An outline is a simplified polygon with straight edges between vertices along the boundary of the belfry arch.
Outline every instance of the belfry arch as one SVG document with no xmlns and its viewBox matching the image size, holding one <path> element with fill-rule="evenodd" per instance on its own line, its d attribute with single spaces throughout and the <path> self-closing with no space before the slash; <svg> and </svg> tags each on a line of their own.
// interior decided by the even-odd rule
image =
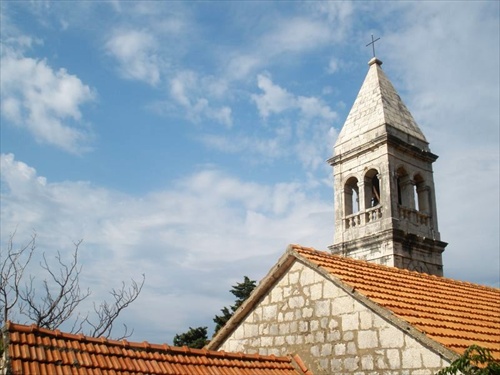
<svg viewBox="0 0 500 375">
<path fill-rule="evenodd" d="M 431 205 L 430 198 L 430 188 L 426 184 L 424 179 L 419 172 L 413 177 L 414 185 L 415 209 L 420 212 L 426 214 L 430 214 L 430 209 Z"/>
<path fill-rule="evenodd" d="M 370 207 L 375 207 L 381 204 L 381 194 L 379 172 L 375 169 L 371 169 L 364 175 L 364 195 L 365 209 L 372 208 Z"/>
<path fill-rule="evenodd" d="M 397 199 L 397 203 L 401 206 L 406 208 L 415 209 L 413 194 L 413 190 L 414 192 L 412 181 L 408 173 L 404 167 L 400 166 L 396 172 Z"/>
<path fill-rule="evenodd" d="M 344 186 L 344 216 L 348 216 L 359 212 L 359 192 L 358 181 L 356 177 L 350 177 L 346 182 Z"/>
</svg>

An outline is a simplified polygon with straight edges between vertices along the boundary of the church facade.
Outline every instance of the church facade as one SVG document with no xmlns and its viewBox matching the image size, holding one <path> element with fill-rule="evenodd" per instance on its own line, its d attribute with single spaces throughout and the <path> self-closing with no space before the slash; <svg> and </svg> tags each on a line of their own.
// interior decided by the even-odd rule
<svg viewBox="0 0 500 375">
<path fill-rule="evenodd" d="M 334 147 L 334 156 L 328 160 L 334 169 L 335 201 L 335 227 L 334 242 L 327 253 L 292 244 L 248 299 L 210 342 L 208 349 L 281 356 L 297 352 L 314 374 L 391 374 L 430 375 L 452 362 L 472 343 L 491 349 L 496 359 L 500 359 L 500 290 L 444 278 L 442 254 L 447 244 L 440 239 L 432 164 L 438 157 L 430 151 L 427 140 L 381 68 L 382 62 L 374 57 L 369 63 L 369 71 Z"/>
</svg>

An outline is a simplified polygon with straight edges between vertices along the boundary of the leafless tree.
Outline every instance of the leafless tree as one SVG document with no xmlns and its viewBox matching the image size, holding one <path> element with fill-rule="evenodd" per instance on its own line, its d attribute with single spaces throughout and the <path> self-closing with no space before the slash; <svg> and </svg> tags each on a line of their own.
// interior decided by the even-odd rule
<svg viewBox="0 0 500 375">
<path fill-rule="evenodd" d="M 14 248 L 14 241 L 15 231 L 9 238 L 6 250 L 0 247 L 0 298 L 0 305 L 3 311 L 0 317 L 0 325 L 7 321 L 11 311 L 17 304 L 20 296 L 21 284 L 25 270 L 31 259 L 36 246 L 36 233 L 32 234 L 30 241 L 18 248 Z"/>
<path fill-rule="evenodd" d="M 79 277 L 83 266 L 78 265 L 78 254 L 80 245 L 83 241 L 76 242 L 71 262 L 67 264 L 62 260 L 60 252 L 57 253 L 56 258 L 58 265 L 58 270 L 53 270 L 49 265 L 45 254 L 43 254 L 43 262 L 40 263 L 41 267 L 49 274 L 50 278 L 43 280 L 41 294 L 37 294 L 35 286 L 35 278 L 31 276 L 28 284 L 24 290 L 20 292 L 19 297 L 24 303 L 20 307 L 22 314 L 26 316 L 38 326 L 43 328 L 54 329 L 58 328 L 61 324 L 69 320 L 81 302 L 91 295 L 90 289 L 81 291 Z"/>
<path fill-rule="evenodd" d="M 88 317 L 84 320 L 91 328 L 89 336 L 96 337 L 106 337 L 110 336 L 115 321 L 121 312 L 137 299 L 143 287 L 145 280 L 145 276 L 143 273 L 141 284 L 132 279 L 131 284 L 128 289 L 124 281 L 120 289 L 113 289 L 110 293 L 113 298 L 113 302 L 111 304 L 104 300 L 98 307 L 94 302 L 94 311 L 98 321 L 94 324 Z M 124 333 L 120 338 L 116 338 L 120 340 L 129 337 L 133 334 L 133 329 L 130 333 L 127 326 L 124 323 Z"/>
<path fill-rule="evenodd" d="M 3 323 L 10 318 L 12 309 L 16 307 L 20 313 L 38 326 L 50 329 L 56 329 L 64 323 L 73 320 L 72 333 L 83 333 L 93 337 L 110 337 L 116 320 L 122 311 L 138 298 L 142 290 L 145 280 L 144 273 L 140 284 L 132 279 L 129 287 L 123 282 L 121 288 L 111 290 L 112 302 L 104 301 L 98 305 L 94 304 L 94 319 L 90 318 L 88 313 L 82 317 L 77 311 L 83 301 L 91 295 L 90 289 L 81 289 L 80 284 L 80 275 L 83 267 L 78 263 L 78 258 L 81 241 L 75 243 L 75 249 L 69 262 L 64 260 L 59 252 L 56 256 L 57 266 L 51 266 L 44 252 L 40 265 L 48 274 L 48 278 L 39 283 L 34 276 L 30 276 L 23 289 L 20 284 L 26 279 L 25 270 L 30 262 L 36 246 L 36 235 L 32 235 L 32 241 L 16 250 L 14 246 L 14 234 L 9 239 L 5 252 L 0 253 L 1 268 L 0 285 L 0 299 Z M 133 332 L 124 324 L 124 334 L 117 339 L 129 338 Z"/>
</svg>

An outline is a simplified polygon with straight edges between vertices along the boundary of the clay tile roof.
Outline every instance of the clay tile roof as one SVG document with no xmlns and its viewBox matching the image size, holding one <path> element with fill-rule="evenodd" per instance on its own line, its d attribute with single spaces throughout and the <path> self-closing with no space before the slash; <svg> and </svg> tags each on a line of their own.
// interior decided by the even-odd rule
<svg viewBox="0 0 500 375">
<path fill-rule="evenodd" d="M 474 344 L 490 349 L 495 359 L 500 359 L 500 289 L 480 285 L 371 263 L 335 255 L 292 244 L 290 251 L 328 272 L 333 277 L 339 279 L 354 290 L 407 322 L 430 338 L 458 354 L 462 354 L 467 347 Z"/>
<path fill-rule="evenodd" d="M 144 342 L 140 343 L 93 338 L 8 322 L 5 329 L 8 336 L 7 360 L 12 374 L 38 374 L 43 375 L 66 374 L 96 374 L 131 375 L 138 374 L 163 375 L 178 374 L 223 375 L 227 374 L 236 375 L 308 375 L 312 373 L 304 367 L 299 357 L 281 357 L 232 353 L 174 347 L 165 344 L 159 345 Z"/>
</svg>

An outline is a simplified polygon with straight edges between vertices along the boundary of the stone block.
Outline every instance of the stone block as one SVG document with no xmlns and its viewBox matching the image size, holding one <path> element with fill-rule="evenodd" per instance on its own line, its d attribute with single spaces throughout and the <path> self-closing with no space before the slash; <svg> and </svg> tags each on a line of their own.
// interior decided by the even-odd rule
<svg viewBox="0 0 500 375">
<path fill-rule="evenodd" d="M 357 355 L 358 351 L 358 349 L 355 344 L 354 342 L 350 342 L 348 343 L 347 344 L 347 353 L 351 355 Z"/>
<path fill-rule="evenodd" d="M 304 286 L 309 285 L 314 283 L 314 277 L 317 272 L 314 272 L 312 271 L 308 268 L 304 268 L 300 274 L 299 281 L 300 279 L 300 285 Z"/>
<path fill-rule="evenodd" d="M 359 367 L 359 358 L 357 357 L 348 357 L 350 358 L 345 358 L 343 362 L 344 362 L 344 369 L 348 371 L 353 371 L 358 369 Z"/>
<path fill-rule="evenodd" d="M 332 353 L 332 344 L 328 343 L 322 345 L 321 350 L 321 356 L 325 357 L 326 356 L 330 356 Z"/>
<path fill-rule="evenodd" d="M 422 361 L 425 368 L 441 368 L 446 366 L 448 364 L 444 364 L 440 356 L 433 352 L 428 351 L 424 351 L 423 353 L 422 351 Z"/>
<path fill-rule="evenodd" d="M 313 316 L 313 309 L 308 307 L 306 307 L 302 309 L 302 317 L 305 318 L 309 318 Z"/>
<path fill-rule="evenodd" d="M 319 300 L 314 303 L 315 312 L 315 316 L 318 317 L 322 317 L 329 316 L 330 314 L 330 301 L 328 300 Z"/>
<path fill-rule="evenodd" d="M 359 313 L 355 312 L 357 313 L 346 314 L 342 315 L 342 330 L 344 331 L 357 330 L 359 329 Z"/>
<path fill-rule="evenodd" d="M 296 296 L 288 298 L 288 306 L 292 309 L 300 308 L 304 306 L 305 302 L 305 301 L 303 296 Z"/>
<path fill-rule="evenodd" d="M 342 370 L 342 361 L 339 359 L 335 358 L 331 360 L 331 370 L 337 373 Z"/>
<path fill-rule="evenodd" d="M 343 338 L 342 336 L 343 341 L 347 342 L 348 341 L 352 341 L 354 338 L 354 332 L 352 331 L 348 331 L 343 333 Z"/>
<path fill-rule="evenodd" d="M 312 320 L 314 321 L 310 321 L 309 327 L 312 332 L 317 331 L 320 327 L 319 321 L 317 320 Z"/>
<path fill-rule="evenodd" d="M 299 332 L 304 333 L 309 331 L 309 322 L 303 320 L 298 322 L 298 328 Z"/>
<path fill-rule="evenodd" d="M 285 340 L 288 345 L 294 345 L 296 341 L 296 336 L 292 335 L 289 335 L 285 337 Z"/>
<path fill-rule="evenodd" d="M 388 328 L 383 328 L 379 330 L 380 343 L 381 347 L 386 348 L 399 348 L 403 347 L 404 343 L 404 333 L 398 329 L 391 327 L 386 327 Z"/>
<path fill-rule="evenodd" d="M 360 312 L 360 328 L 364 330 L 369 329 L 371 329 L 373 326 L 373 321 L 372 323 L 373 318 L 373 314 L 371 311 L 367 310 Z"/>
<path fill-rule="evenodd" d="M 300 273 L 299 271 L 294 271 L 296 272 L 290 272 L 288 273 L 289 281 L 290 285 L 296 285 L 299 279 Z"/>
<path fill-rule="evenodd" d="M 246 338 L 259 336 L 259 325 L 257 324 L 245 324 L 244 326 L 243 324 L 244 333 L 244 337 Z"/>
<path fill-rule="evenodd" d="M 283 299 L 283 289 L 279 287 L 275 287 L 271 292 L 271 301 L 272 303 L 281 302 Z"/>
<path fill-rule="evenodd" d="M 379 347 L 379 343 L 377 335 L 377 331 L 371 330 L 364 330 L 358 332 L 358 346 L 360 349 L 364 349 L 375 348 Z"/>
<path fill-rule="evenodd" d="M 399 350 L 395 349 L 388 349 L 387 352 L 387 359 L 389 363 L 389 367 L 390 369 L 394 369 L 396 370 L 401 368 L 401 361 L 400 354 Z"/>
<path fill-rule="evenodd" d="M 320 343 L 321 343 L 325 342 L 325 338 L 326 334 L 323 330 L 321 330 L 315 333 L 315 342 Z"/>
<path fill-rule="evenodd" d="M 271 337 L 261 337 L 260 340 L 260 346 L 263 347 L 271 347 L 273 344 L 273 338 Z"/>
<path fill-rule="evenodd" d="M 405 368 L 413 369 L 420 368 L 422 367 L 422 363 L 421 359 L 420 350 L 416 348 L 406 348 L 402 353 L 402 367 Z"/>
<path fill-rule="evenodd" d="M 310 296 L 311 300 L 317 300 L 322 298 L 322 293 L 323 287 L 322 283 L 317 283 L 310 286 Z"/>
<path fill-rule="evenodd" d="M 344 343 L 339 343 L 334 345 L 334 352 L 336 356 L 340 356 L 345 355 L 346 351 L 346 344 Z"/>
<path fill-rule="evenodd" d="M 289 334 L 290 330 L 289 329 L 289 324 L 287 323 L 281 323 L 283 324 L 279 324 L 279 334 L 281 335 L 285 335 Z"/>
<path fill-rule="evenodd" d="M 323 288 L 322 295 L 324 299 L 330 299 L 330 300 L 334 298 L 339 297 L 340 293 L 338 288 L 329 283 L 323 283 Z"/>
<path fill-rule="evenodd" d="M 316 358 L 319 357 L 320 353 L 320 349 L 319 345 L 313 345 L 312 347 L 311 345 L 310 351 L 311 355 Z"/>
<path fill-rule="evenodd" d="M 339 340 L 341 336 L 340 331 L 336 330 L 335 331 L 331 331 L 327 333 L 327 341 L 331 342 L 335 342 Z"/>
<path fill-rule="evenodd" d="M 370 355 L 365 355 L 361 357 L 361 368 L 364 370 L 373 370 L 374 368 L 374 364 L 373 357 Z"/>
<path fill-rule="evenodd" d="M 331 310 L 332 315 L 336 315 L 347 314 L 352 313 L 354 310 L 352 297 L 345 295 L 347 296 L 342 296 L 334 299 L 331 303 L 332 303 Z"/>
<path fill-rule="evenodd" d="M 263 306 L 263 311 L 262 318 L 264 321 L 268 321 L 272 320 L 274 321 L 277 317 L 277 305 L 270 305 L 266 306 Z"/>
</svg>

